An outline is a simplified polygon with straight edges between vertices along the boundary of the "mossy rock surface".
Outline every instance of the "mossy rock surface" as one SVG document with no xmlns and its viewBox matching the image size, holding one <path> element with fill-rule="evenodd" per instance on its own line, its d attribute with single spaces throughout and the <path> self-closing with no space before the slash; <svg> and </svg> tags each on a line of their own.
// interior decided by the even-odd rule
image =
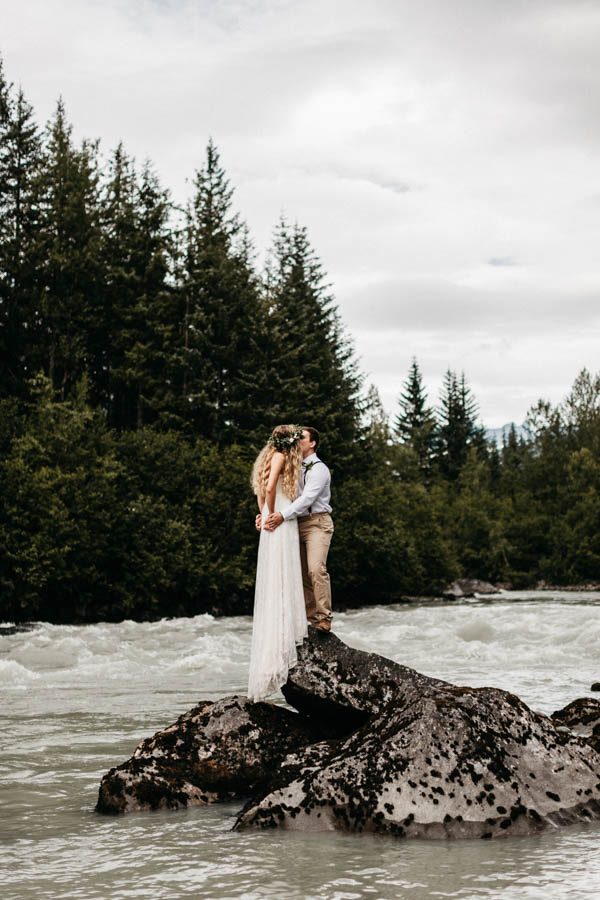
<svg viewBox="0 0 600 900">
<path fill-rule="evenodd" d="M 180 717 L 175 723 L 140 743 L 129 760 L 109 771 L 102 779 L 96 810 L 101 813 L 116 814 L 142 809 L 175 808 L 246 797 L 264 786 L 272 778 L 273 770 L 287 753 L 319 737 L 312 725 L 290 710 L 268 703 L 252 703 L 245 697 L 236 696 L 201 703 Z"/>
<path fill-rule="evenodd" d="M 424 697 L 417 689 L 402 692 L 402 706 L 391 701 L 346 740 L 321 744 L 289 758 L 272 790 L 249 802 L 241 814 L 235 827 L 281 827 L 298 830 L 372 831 L 406 837 L 445 838 L 490 838 L 535 833 L 548 827 L 600 819 L 600 756 L 586 740 L 557 728 L 550 718 L 534 712 L 514 695 L 494 688 L 446 688 Z"/>
</svg>

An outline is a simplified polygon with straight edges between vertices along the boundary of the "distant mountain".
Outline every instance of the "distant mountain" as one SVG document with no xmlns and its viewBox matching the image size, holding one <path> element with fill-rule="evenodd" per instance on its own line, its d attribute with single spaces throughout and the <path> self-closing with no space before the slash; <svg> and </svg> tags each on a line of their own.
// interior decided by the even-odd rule
<svg viewBox="0 0 600 900">
<path fill-rule="evenodd" d="M 498 428 L 492 429 L 486 429 L 485 433 L 486 437 L 489 442 L 495 442 L 498 447 L 502 446 L 504 437 L 507 437 L 512 426 L 514 426 L 518 437 L 526 438 L 527 434 L 525 426 L 510 422 Z"/>
</svg>

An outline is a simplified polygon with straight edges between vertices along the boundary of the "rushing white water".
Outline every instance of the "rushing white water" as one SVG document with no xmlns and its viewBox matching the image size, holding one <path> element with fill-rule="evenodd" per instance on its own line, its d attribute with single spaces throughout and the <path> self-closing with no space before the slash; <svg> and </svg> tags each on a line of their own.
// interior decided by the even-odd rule
<svg viewBox="0 0 600 900">
<path fill-rule="evenodd" d="M 106 819 L 93 813 L 100 777 L 107 769 L 130 756 L 135 744 L 202 699 L 245 692 L 251 628 L 249 617 L 218 619 L 206 615 L 151 623 L 128 622 L 77 627 L 41 624 L 31 631 L 0 635 L 0 688 L 2 695 L 0 726 L 0 881 L 3 898 L 170 898 L 186 896 L 208 898 L 438 898 L 597 898 L 600 894 L 600 829 L 597 824 L 573 827 L 532 838 L 440 843 L 405 841 L 369 835 L 274 833 L 234 833 L 230 830 L 240 803 Z M 592 681 L 600 679 L 600 593 L 505 593 L 501 599 L 370 608 L 336 615 L 335 632 L 349 644 L 387 656 L 426 673 L 457 683 L 498 686 L 518 693 L 530 706 L 547 713 L 588 692 Z"/>
</svg>

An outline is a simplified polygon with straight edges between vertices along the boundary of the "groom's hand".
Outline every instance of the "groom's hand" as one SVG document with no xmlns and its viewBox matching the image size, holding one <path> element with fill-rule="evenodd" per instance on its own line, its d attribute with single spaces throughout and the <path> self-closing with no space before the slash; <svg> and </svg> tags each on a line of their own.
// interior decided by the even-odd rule
<svg viewBox="0 0 600 900">
<path fill-rule="evenodd" d="M 255 519 L 255 527 L 257 531 L 261 531 L 262 521 L 262 516 L 259 512 L 257 515 Z"/>
<path fill-rule="evenodd" d="M 283 516 L 280 512 L 274 512 L 269 515 L 267 519 L 266 525 L 267 529 L 272 530 L 276 528 L 284 521 Z"/>
</svg>

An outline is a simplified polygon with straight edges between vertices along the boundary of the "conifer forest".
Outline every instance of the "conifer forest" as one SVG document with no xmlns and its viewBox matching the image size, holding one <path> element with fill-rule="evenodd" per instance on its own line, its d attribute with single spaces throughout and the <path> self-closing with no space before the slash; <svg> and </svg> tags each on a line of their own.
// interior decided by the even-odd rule
<svg viewBox="0 0 600 900">
<path fill-rule="evenodd" d="M 511 430 L 500 447 L 486 439 L 472 390 L 461 372 L 447 371 L 440 397 L 428 398 L 417 358 L 398 377 L 398 405 L 389 422 L 375 389 L 366 384 L 307 229 L 283 219 L 275 225 L 266 264 L 258 268 L 251 235 L 235 209 L 232 189 L 212 140 L 192 179 L 186 208 L 176 207 L 149 162 L 138 166 L 122 144 L 106 154 L 95 141 L 75 142 L 64 104 L 59 100 L 50 123 L 41 126 L 22 91 L 13 86 L 0 64 L 0 619 L 85 622 L 213 613 L 251 613 L 257 541 L 249 477 L 252 461 L 276 423 L 312 424 L 323 433 L 319 453 L 331 468 L 335 533 L 329 560 L 335 608 L 393 602 L 412 595 L 437 595 L 456 577 L 474 577 L 518 587 L 600 582 L 600 376 L 583 369 L 557 406 L 542 399 L 524 415 L 525 430 Z"/>
</svg>

